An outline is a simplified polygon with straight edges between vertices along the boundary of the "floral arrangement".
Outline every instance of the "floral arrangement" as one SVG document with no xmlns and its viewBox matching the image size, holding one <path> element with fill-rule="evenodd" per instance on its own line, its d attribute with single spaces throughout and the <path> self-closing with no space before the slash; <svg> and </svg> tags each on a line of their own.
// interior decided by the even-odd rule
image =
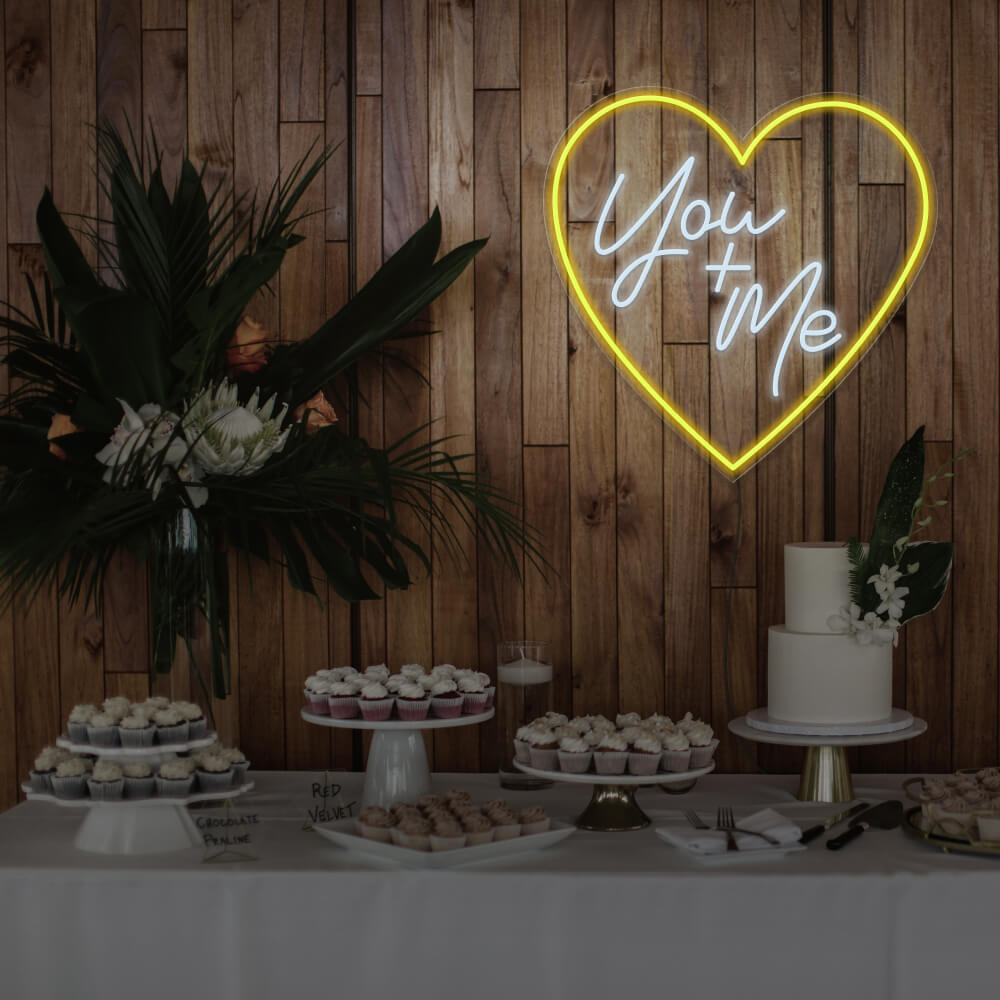
<svg viewBox="0 0 1000 1000">
<path fill-rule="evenodd" d="M 377 597 L 368 580 L 376 578 L 392 589 L 410 585 L 409 560 L 431 569 L 430 554 L 401 527 L 398 510 L 408 508 L 444 549 L 455 549 L 454 518 L 478 526 L 483 543 L 516 569 L 521 546 L 534 559 L 538 551 L 515 506 L 443 449 L 444 440 L 416 441 L 416 432 L 382 450 L 343 430 L 332 403 L 334 378 L 350 383 L 355 364 L 393 338 L 418 335 L 412 321 L 459 275 L 486 241 L 470 242 L 436 260 L 442 230 L 438 211 L 340 311 L 304 340 L 284 344 L 246 314 L 252 298 L 277 273 L 285 253 L 298 243 L 294 207 L 330 154 L 300 160 L 284 182 L 274 184 L 263 205 L 219 188 L 206 193 L 203 175 L 185 158 L 172 194 L 167 193 L 154 140 L 147 177 L 137 165 L 140 155 L 110 126 L 97 127 L 100 180 L 112 207 L 113 240 L 100 239 L 96 220 L 84 219 L 80 235 L 95 246 L 103 272 L 93 270 L 47 190 L 37 209 L 37 225 L 47 265 L 43 288 L 29 282 L 34 314 L 13 310 L 0 324 L 8 330 L 10 391 L 0 401 L 0 601 L 27 598 L 55 578 L 62 594 L 100 609 L 105 571 L 122 546 L 144 559 L 149 571 L 152 670 L 169 671 L 178 641 L 190 645 L 200 620 L 208 620 L 214 692 L 228 692 L 227 547 L 268 562 L 276 548 L 294 587 L 314 594 L 309 557 L 341 597 L 354 601 Z"/>
<path fill-rule="evenodd" d="M 890 466 L 877 510 L 870 542 L 865 546 L 856 537 L 848 541 L 848 554 L 851 565 L 850 586 L 851 603 L 827 619 L 832 631 L 851 633 L 860 644 L 898 644 L 899 629 L 905 623 L 936 608 L 947 589 L 953 558 L 952 543 L 913 540 L 931 521 L 930 508 L 945 505 L 947 501 L 929 499 L 928 490 L 936 482 L 955 475 L 947 468 L 968 454 L 962 452 L 924 480 L 924 429 L 922 425 L 898 452 Z"/>
</svg>

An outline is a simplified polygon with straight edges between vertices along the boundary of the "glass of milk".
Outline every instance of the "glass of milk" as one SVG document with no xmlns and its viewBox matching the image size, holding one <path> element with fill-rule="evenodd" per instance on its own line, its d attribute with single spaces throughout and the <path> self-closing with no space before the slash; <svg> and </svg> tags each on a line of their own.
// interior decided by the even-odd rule
<svg viewBox="0 0 1000 1000">
<path fill-rule="evenodd" d="M 551 780 L 528 775 L 518 770 L 513 763 L 515 735 L 518 729 L 551 709 L 553 667 L 550 641 L 516 639 L 498 642 L 496 710 L 498 722 L 499 756 L 500 763 L 499 774 L 501 787 L 516 789 L 537 789 L 552 786 Z"/>
</svg>

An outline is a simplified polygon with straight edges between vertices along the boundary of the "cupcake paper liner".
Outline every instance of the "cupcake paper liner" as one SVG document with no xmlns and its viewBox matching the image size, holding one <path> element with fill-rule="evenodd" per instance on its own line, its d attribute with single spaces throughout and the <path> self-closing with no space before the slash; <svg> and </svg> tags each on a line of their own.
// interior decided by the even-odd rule
<svg viewBox="0 0 1000 1000">
<path fill-rule="evenodd" d="M 605 751 L 595 750 L 593 756 L 595 769 L 598 774 L 613 775 L 619 775 L 624 773 L 628 762 L 629 755 L 628 751 Z"/>
<path fill-rule="evenodd" d="M 465 833 L 457 836 L 444 836 L 432 833 L 430 835 L 430 843 L 431 851 L 435 852 L 459 849 L 465 846 L 467 837 Z"/>
<path fill-rule="evenodd" d="M 174 725 L 165 727 L 159 727 L 157 730 L 158 741 L 160 745 L 166 745 L 182 743 L 188 741 L 189 723 L 185 721 Z"/>
<path fill-rule="evenodd" d="M 97 781 L 92 778 L 87 780 L 87 786 L 91 799 L 95 801 L 113 801 L 122 799 L 124 788 L 124 779 L 120 778 L 113 781 Z"/>
<path fill-rule="evenodd" d="M 709 765 L 714 757 L 714 753 L 719 744 L 719 740 L 714 737 L 707 746 L 692 746 L 690 765 L 691 769 L 705 767 Z"/>
<path fill-rule="evenodd" d="M 135 748 L 148 747 L 153 745 L 156 737 L 156 727 L 152 724 L 142 729 L 135 729 L 119 728 L 121 747 Z"/>
<path fill-rule="evenodd" d="M 431 698 L 431 709 L 434 716 L 438 718 L 445 719 L 458 718 L 462 713 L 463 697 L 449 698 L 438 696 Z"/>
<path fill-rule="evenodd" d="M 86 723 L 68 722 L 68 734 L 71 741 L 78 744 L 85 744 L 89 743 L 88 725 Z"/>
<path fill-rule="evenodd" d="M 466 832 L 466 846 L 476 846 L 492 842 L 494 838 L 494 828 L 488 830 L 475 832 Z"/>
<path fill-rule="evenodd" d="M 514 739 L 515 756 L 515 760 L 522 762 L 520 763 L 530 764 L 530 743 L 524 740 Z"/>
<path fill-rule="evenodd" d="M 374 700 L 358 699 L 358 704 L 363 720 L 371 722 L 389 721 L 395 701 L 394 697 Z"/>
<path fill-rule="evenodd" d="M 404 847 L 417 850 L 430 851 L 430 836 L 427 834 L 409 834 L 398 832 L 397 835 L 398 845 Z"/>
<path fill-rule="evenodd" d="M 396 709 L 400 719 L 406 721 L 422 721 L 426 719 L 430 708 L 430 698 L 418 699 L 405 699 L 397 697 L 396 704 Z"/>
<path fill-rule="evenodd" d="M 69 799 L 80 799 L 86 797 L 87 785 L 87 780 L 85 776 L 75 776 L 61 777 L 54 774 L 51 778 L 52 791 L 57 797 Z"/>
<path fill-rule="evenodd" d="M 162 797 L 182 798 L 188 796 L 193 788 L 195 781 L 195 777 L 192 773 L 189 777 L 180 779 L 166 779 L 157 775 L 155 781 L 157 794 Z"/>
<path fill-rule="evenodd" d="M 367 839 L 380 842 L 387 843 L 392 839 L 392 827 L 377 827 L 358 821 L 358 829 L 361 836 Z"/>
<path fill-rule="evenodd" d="M 232 768 L 234 775 L 233 783 L 236 788 L 240 787 L 245 783 L 247 773 L 250 767 L 250 761 L 234 762 Z"/>
<path fill-rule="evenodd" d="M 224 772 L 212 772 L 204 771 L 199 768 L 196 772 L 198 784 L 198 791 L 207 793 L 228 791 L 232 790 L 234 783 L 234 773 L 232 768 Z"/>
<path fill-rule="evenodd" d="M 678 773 L 686 771 L 690 769 L 690 765 L 691 753 L 690 749 L 680 750 L 664 749 L 661 755 L 661 760 L 663 768 L 666 772 Z"/>
<path fill-rule="evenodd" d="M 571 752 L 560 750 L 557 753 L 560 770 L 567 773 L 577 774 L 586 773 L 590 766 L 593 755 L 591 751 L 581 752 Z"/>
<path fill-rule="evenodd" d="M 521 824 L 507 824 L 493 827 L 494 841 L 500 841 L 510 839 L 514 839 L 521 835 Z"/>
<path fill-rule="evenodd" d="M 119 730 L 117 726 L 99 728 L 88 726 L 88 742 L 92 745 L 96 746 L 111 747 L 119 745 Z"/>
<path fill-rule="evenodd" d="M 359 712 L 357 696 L 330 696 L 328 700 L 328 713 L 332 719 L 349 719 L 357 717 Z"/>
<path fill-rule="evenodd" d="M 486 688 L 487 698 L 485 708 L 487 710 L 494 707 L 496 690 L 496 686 L 492 685 Z"/>
<path fill-rule="evenodd" d="M 30 787 L 32 791 L 40 793 L 52 794 L 51 778 L 55 775 L 53 771 L 41 772 L 30 770 Z"/>
<path fill-rule="evenodd" d="M 630 752 L 628 760 L 628 773 L 637 776 L 649 776 L 655 774 L 658 770 L 662 754 L 660 753 L 652 753 Z"/>
<path fill-rule="evenodd" d="M 530 765 L 535 768 L 543 770 L 555 770 L 557 765 L 558 758 L 556 749 L 544 749 L 533 746 L 530 746 Z"/>
<path fill-rule="evenodd" d="M 482 713 L 486 711 L 487 694 L 484 690 L 483 692 L 473 692 L 464 694 L 462 709 L 463 713 L 469 715 Z"/>
<path fill-rule="evenodd" d="M 540 833 L 548 831 L 551 825 L 551 819 L 547 817 L 546 818 L 530 823 L 521 824 L 521 835 L 528 835 Z"/>
<path fill-rule="evenodd" d="M 155 779 L 153 775 L 143 778 L 124 776 L 124 797 L 131 800 L 142 799 L 152 797 L 155 791 Z"/>
<path fill-rule="evenodd" d="M 316 694 L 306 690 L 305 695 L 309 711 L 314 714 L 326 716 L 330 714 L 330 704 L 329 696 L 325 694 Z"/>
<path fill-rule="evenodd" d="M 207 733 L 207 720 L 203 717 L 189 721 L 188 740 L 199 740 L 205 737 Z"/>
</svg>

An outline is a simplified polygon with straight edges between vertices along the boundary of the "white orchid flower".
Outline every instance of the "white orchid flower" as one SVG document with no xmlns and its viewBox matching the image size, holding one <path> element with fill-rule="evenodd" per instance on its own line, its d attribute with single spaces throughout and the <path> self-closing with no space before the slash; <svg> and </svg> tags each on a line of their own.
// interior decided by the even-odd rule
<svg viewBox="0 0 1000 1000">
<path fill-rule="evenodd" d="M 876 609 L 876 613 L 880 615 L 884 613 L 888 612 L 890 619 L 900 619 L 905 605 L 903 598 L 908 594 L 910 589 L 906 587 L 896 587 L 893 592 L 885 597 Z"/>
<path fill-rule="evenodd" d="M 888 566 L 882 563 L 879 573 L 869 577 L 867 582 L 874 585 L 879 597 L 884 601 L 894 592 L 896 581 L 903 577 L 898 565 Z"/>
</svg>

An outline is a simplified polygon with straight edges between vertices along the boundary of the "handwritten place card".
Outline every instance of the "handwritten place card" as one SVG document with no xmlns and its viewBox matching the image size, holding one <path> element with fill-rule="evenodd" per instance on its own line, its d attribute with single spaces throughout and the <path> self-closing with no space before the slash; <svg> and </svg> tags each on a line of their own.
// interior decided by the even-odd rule
<svg viewBox="0 0 1000 1000">
<path fill-rule="evenodd" d="M 311 803 L 303 829 L 310 830 L 313 824 L 330 822 L 351 817 L 357 814 L 359 803 L 355 800 L 347 801 L 342 792 L 342 786 L 331 781 L 328 772 L 324 772 L 324 780 L 311 782 Z"/>
<path fill-rule="evenodd" d="M 194 817 L 196 827 L 201 835 L 206 852 L 203 862 L 220 862 L 257 860 L 256 856 L 250 851 L 253 829 L 260 824 L 260 816 L 256 813 L 242 813 L 234 811 L 231 806 L 231 802 L 227 801 L 222 816 L 203 813 Z"/>
</svg>

